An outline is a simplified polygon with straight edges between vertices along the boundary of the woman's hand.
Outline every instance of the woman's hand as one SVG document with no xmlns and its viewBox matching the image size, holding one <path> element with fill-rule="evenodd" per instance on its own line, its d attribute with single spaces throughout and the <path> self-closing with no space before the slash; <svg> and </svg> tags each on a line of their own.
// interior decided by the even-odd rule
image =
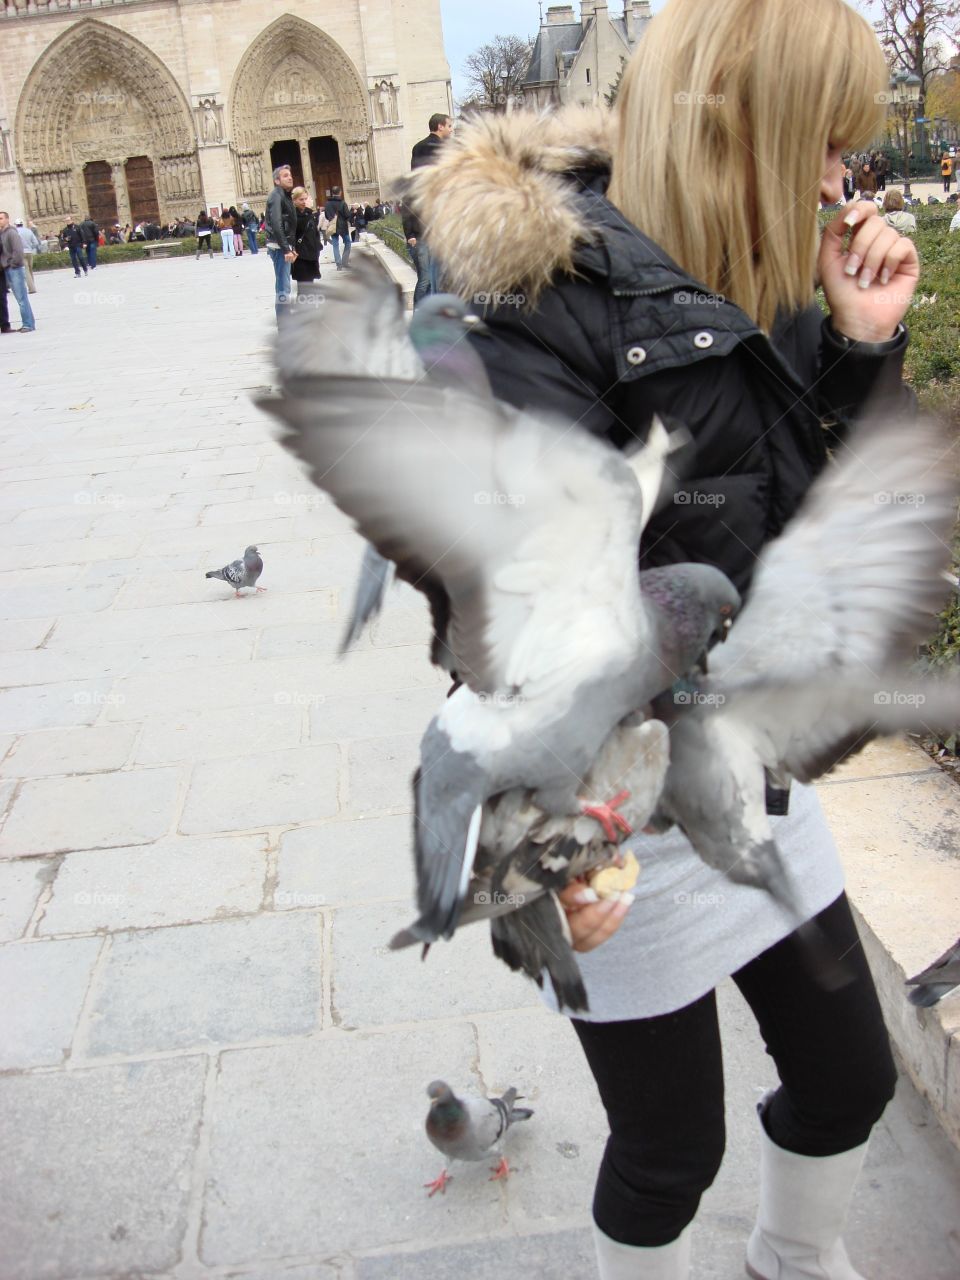
<svg viewBox="0 0 960 1280">
<path fill-rule="evenodd" d="M 915 244 L 886 223 L 872 201 L 859 201 L 844 210 L 824 228 L 818 259 L 818 273 L 831 313 L 834 329 L 851 340 L 875 343 L 891 340 L 909 306 L 919 278 L 919 260 Z M 843 236 L 852 227 L 848 250 L 844 249 Z"/>
<path fill-rule="evenodd" d="M 591 951 L 611 937 L 620 926 L 634 898 L 632 894 L 624 893 L 615 898 L 599 900 L 595 892 L 581 880 L 573 880 L 558 896 L 566 914 L 572 937 L 574 951 L 580 952 Z"/>
</svg>

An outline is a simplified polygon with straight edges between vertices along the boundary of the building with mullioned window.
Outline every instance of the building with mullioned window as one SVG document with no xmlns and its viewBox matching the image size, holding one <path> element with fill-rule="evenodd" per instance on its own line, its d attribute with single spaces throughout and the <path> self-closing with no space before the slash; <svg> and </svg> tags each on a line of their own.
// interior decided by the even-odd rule
<svg viewBox="0 0 960 1280">
<path fill-rule="evenodd" d="M 581 0 L 578 20 L 572 4 L 553 5 L 548 8 L 536 40 L 522 88 L 524 104 L 536 106 L 575 103 L 586 105 L 602 102 L 617 80 L 622 66 L 637 45 L 651 17 L 649 0 L 624 0 L 622 13 L 612 17 L 606 0 Z"/>
</svg>

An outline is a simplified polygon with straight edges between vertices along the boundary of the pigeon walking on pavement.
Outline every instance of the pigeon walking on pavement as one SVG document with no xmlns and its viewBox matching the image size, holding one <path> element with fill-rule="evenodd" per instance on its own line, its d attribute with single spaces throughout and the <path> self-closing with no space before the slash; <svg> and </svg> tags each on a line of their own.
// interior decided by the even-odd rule
<svg viewBox="0 0 960 1280">
<path fill-rule="evenodd" d="M 517 786 L 532 791 L 538 808 L 557 817 L 582 812 L 582 781 L 614 726 L 696 665 L 739 607 L 739 595 L 724 574 L 708 564 L 680 565 L 669 569 L 670 590 L 641 594 L 636 548 L 659 493 L 673 443 L 657 421 L 644 448 L 629 458 L 577 426 L 424 380 L 395 295 L 359 275 L 316 316 L 298 316 L 277 351 L 282 398 L 260 403 L 287 426 L 282 443 L 307 463 L 314 483 L 328 491 L 380 553 L 397 565 L 397 576 L 423 590 L 433 604 L 441 661 L 462 680 L 425 732 L 415 784 L 415 834 L 419 919 L 413 927 L 423 942 L 453 935 L 471 873 L 486 799 Z M 383 346 L 376 377 L 355 354 Z"/>
<path fill-rule="evenodd" d="M 240 596 L 241 589 L 253 587 L 260 593 L 267 590 L 256 585 L 263 570 L 263 563 L 256 546 L 252 545 L 245 549 L 243 559 L 238 559 L 218 570 L 208 571 L 205 576 L 209 579 L 220 579 L 234 588 L 236 597 Z"/>
<path fill-rule="evenodd" d="M 917 1007 L 931 1007 L 947 996 L 960 988 L 960 939 L 924 970 L 907 980 L 907 986 L 911 988 L 908 992 L 908 1000 Z"/>
<path fill-rule="evenodd" d="M 515 1107 L 518 1096 L 517 1090 L 511 1086 L 502 1097 L 457 1097 L 445 1081 L 431 1082 L 427 1090 L 431 1102 L 426 1121 L 426 1133 L 432 1144 L 444 1154 L 448 1163 L 453 1160 L 476 1162 L 489 1157 L 491 1153 L 500 1156 L 499 1162 L 491 1171 L 491 1181 L 508 1178 L 510 1172 L 509 1165 L 499 1149 L 511 1124 L 528 1119 L 533 1115 L 532 1109 Z M 438 1191 L 445 1193 L 447 1183 L 452 1180 L 445 1167 L 437 1178 L 425 1185 L 431 1197 Z"/>
</svg>

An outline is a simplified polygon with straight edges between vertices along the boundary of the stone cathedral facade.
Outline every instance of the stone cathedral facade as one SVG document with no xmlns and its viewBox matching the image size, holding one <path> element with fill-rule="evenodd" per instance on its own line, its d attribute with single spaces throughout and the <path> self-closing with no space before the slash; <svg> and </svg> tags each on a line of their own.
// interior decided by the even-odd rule
<svg viewBox="0 0 960 1280">
<path fill-rule="evenodd" d="M 69 217 L 93 216 L 101 224 L 194 218 L 199 210 L 244 202 L 261 211 L 272 186 L 272 168 L 289 162 L 297 180 L 322 202 L 331 186 L 340 184 L 349 202 L 365 203 L 390 196 L 409 167 L 411 145 L 426 134 L 429 115 L 452 110 L 449 67 L 444 53 L 439 0 L 0 0 L 0 209 L 35 220 L 43 232 L 59 229 Z"/>
</svg>

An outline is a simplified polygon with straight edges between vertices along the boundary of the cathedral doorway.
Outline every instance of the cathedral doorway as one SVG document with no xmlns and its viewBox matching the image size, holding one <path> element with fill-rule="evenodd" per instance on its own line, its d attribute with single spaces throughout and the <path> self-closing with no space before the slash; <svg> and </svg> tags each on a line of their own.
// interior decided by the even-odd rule
<svg viewBox="0 0 960 1280">
<path fill-rule="evenodd" d="M 106 161 L 91 161 L 84 166 L 83 174 L 86 197 L 85 213 L 101 226 L 113 226 L 118 220 L 118 207 L 111 166 Z"/>
<path fill-rule="evenodd" d="M 308 152 L 316 196 L 317 205 L 321 206 L 330 196 L 331 189 L 335 186 L 343 187 L 339 151 L 336 141 L 332 136 L 309 138 Z"/>
<path fill-rule="evenodd" d="M 288 139 L 275 142 L 270 149 L 270 163 L 271 175 L 273 170 L 282 165 L 289 165 L 294 179 L 294 186 L 304 185 L 304 176 L 302 168 L 300 148 L 297 139 Z"/>
<path fill-rule="evenodd" d="M 131 212 L 131 220 L 134 225 L 141 222 L 160 223 L 160 211 L 152 161 L 148 156 L 136 156 L 127 160 L 124 167 Z"/>
</svg>

